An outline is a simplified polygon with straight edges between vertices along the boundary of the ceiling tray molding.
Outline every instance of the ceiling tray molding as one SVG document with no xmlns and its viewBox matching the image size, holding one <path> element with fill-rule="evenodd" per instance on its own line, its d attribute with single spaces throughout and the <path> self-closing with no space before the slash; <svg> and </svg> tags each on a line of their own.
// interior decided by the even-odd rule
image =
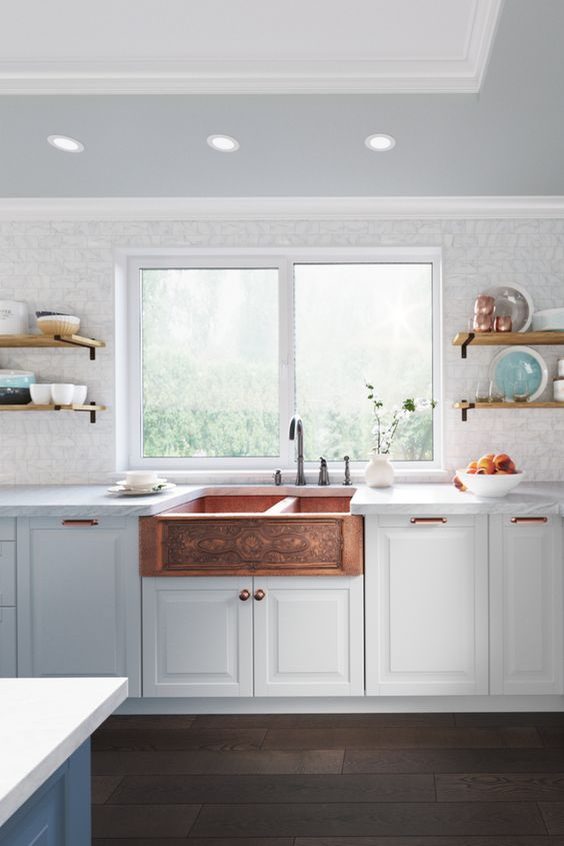
<svg viewBox="0 0 564 846">
<path fill-rule="evenodd" d="M 0 62 L 0 95 L 19 95 L 238 94 L 405 93 L 478 93 L 485 74 L 504 0 L 469 0 L 458 8 L 460 17 L 451 42 L 447 31 L 440 42 L 441 23 L 440 6 L 431 4 L 424 13 L 425 31 L 418 33 L 416 14 L 408 24 L 392 5 L 363 19 L 350 18 L 354 26 L 342 34 L 343 54 L 338 56 L 339 38 L 335 35 L 316 56 L 315 41 L 323 45 L 319 30 L 306 55 L 292 56 L 292 41 L 284 44 L 284 50 L 272 59 L 260 52 L 251 56 L 256 43 L 268 43 L 269 31 L 252 30 L 260 16 L 254 16 L 247 29 L 255 32 L 255 38 L 230 57 L 215 56 L 209 21 L 202 28 L 203 52 L 190 58 L 176 54 L 174 46 L 165 48 L 154 33 L 159 46 L 151 50 L 145 41 L 138 57 L 117 56 L 115 46 L 106 56 L 107 46 L 97 42 L 93 33 L 86 42 L 83 33 L 75 33 L 74 55 L 68 55 L 68 43 L 61 39 L 64 27 L 46 36 L 50 52 L 30 58 L 17 58 L 29 54 L 29 45 L 24 44 Z M 374 55 L 364 54 L 361 46 L 351 50 L 355 29 L 369 31 L 380 22 L 388 36 L 386 48 L 374 48 Z M 326 26 L 335 29 L 337 23 L 327 14 Z M 427 50 L 428 39 L 433 40 L 434 48 Z M 137 14 L 132 3 L 131 14 Z"/>
<path fill-rule="evenodd" d="M 0 221 L 39 220 L 278 220 L 331 219 L 336 220 L 359 219 L 391 220 L 400 219 L 564 219 L 564 196 L 474 196 L 461 197 L 220 197 L 200 198 L 180 197 L 12 198 L 0 198 Z"/>
</svg>

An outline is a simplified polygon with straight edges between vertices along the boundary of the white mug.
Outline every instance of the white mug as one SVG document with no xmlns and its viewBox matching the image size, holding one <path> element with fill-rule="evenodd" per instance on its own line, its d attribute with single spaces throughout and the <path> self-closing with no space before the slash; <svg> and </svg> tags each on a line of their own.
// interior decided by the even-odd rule
<svg viewBox="0 0 564 846">
<path fill-rule="evenodd" d="M 553 379 L 553 397 L 555 402 L 564 402 L 564 378 L 560 379 Z"/>
<path fill-rule="evenodd" d="M 55 383 L 51 385 L 51 396 L 53 404 L 58 405 L 68 405 L 72 404 L 74 391 L 74 384 Z"/>
<path fill-rule="evenodd" d="M 559 378 L 564 378 L 564 358 L 560 358 L 562 359 L 558 359 L 557 366 L 557 373 Z"/>
</svg>

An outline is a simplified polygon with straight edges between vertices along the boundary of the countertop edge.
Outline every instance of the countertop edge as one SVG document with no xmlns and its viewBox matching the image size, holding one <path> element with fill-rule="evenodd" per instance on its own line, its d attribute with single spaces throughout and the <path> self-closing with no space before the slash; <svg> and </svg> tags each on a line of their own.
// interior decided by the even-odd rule
<svg viewBox="0 0 564 846">
<path fill-rule="evenodd" d="M 120 683 L 118 687 L 103 699 L 93 711 L 86 717 L 34 767 L 32 771 L 14 785 L 4 796 L 0 796 L 0 827 L 6 823 L 64 762 L 82 745 L 101 724 L 127 698 L 128 686 L 128 680 L 124 678 L 115 680 Z"/>
<path fill-rule="evenodd" d="M 318 487 L 314 485 L 298 488 L 294 486 L 201 484 L 197 485 L 179 485 L 174 491 L 145 497 L 112 497 L 102 485 L 65 486 L 22 486 L 0 487 L 0 518 L 31 517 L 100 518 L 112 517 L 133 518 L 153 516 L 182 503 L 203 495 L 247 493 L 311 496 L 344 494 L 343 486 Z M 482 514 L 564 514 L 564 482 L 528 482 L 504 498 L 479 498 L 468 492 L 462 494 L 449 483 L 399 483 L 388 489 L 375 489 L 360 485 L 353 485 L 354 494 L 351 503 L 351 514 L 361 516 L 414 513 L 425 515 L 436 513 L 477 515 Z"/>
</svg>

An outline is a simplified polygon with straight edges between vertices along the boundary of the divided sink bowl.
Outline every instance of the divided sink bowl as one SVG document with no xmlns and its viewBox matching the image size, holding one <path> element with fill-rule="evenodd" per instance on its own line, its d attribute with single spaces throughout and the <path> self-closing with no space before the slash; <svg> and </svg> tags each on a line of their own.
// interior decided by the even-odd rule
<svg viewBox="0 0 564 846">
<path fill-rule="evenodd" d="M 358 575 L 363 573 L 363 518 L 349 514 L 352 489 L 346 495 L 332 491 L 311 495 L 300 492 L 288 494 L 254 493 L 207 494 L 174 507 L 156 516 L 140 519 L 141 572 L 143 576 L 280 575 Z"/>
</svg>

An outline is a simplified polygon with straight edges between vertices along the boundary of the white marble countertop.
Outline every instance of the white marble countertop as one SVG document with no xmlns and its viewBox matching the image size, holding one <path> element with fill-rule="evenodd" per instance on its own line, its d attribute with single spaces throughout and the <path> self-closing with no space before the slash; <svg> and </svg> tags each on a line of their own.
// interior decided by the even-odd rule
<svg viewBox="0 0 564 846">
<path fill-rule="evenodd" d="M 368 515 L 409 513 L 423 516 L 441 514 L 500 514 L 531 515 L 564 514 L 564 483 L 531 483 L 519 485 L 513 493 L 501 498 L 480 498 L 469 492 L 461 492 L 451 484 L 397 484 L 390 488 L 375 489 L 362 486 L 358 487 L 351 503 L 351 513 L 356 514 Z"/>
<path fill-rule="evenodd" d="M 0 827 L 4 824 L 92 733 L 127 697 L 127 679 L 120 678 L 40 679 L 21 678 L 17 679 L 0 679 Z"/>
<path fill-rule="evenodd" d="M 469 492 L 460 492 L 450 483 L 397 483 L 392 488 L 374 489 L 361 485 L 355 485 L 348 489 L 341 485 L 322 487 L 311 485 L 305 487 L 264 485 L 179 485 L 170 491 L 155 495 L 123 497 L 109 494 L 105 485 L 14 486 L 0 486 L 0 517 L 36 516 L 91 517 L 117 516 L 128 517 L 150 516 L 199 496 L 218 494 L 258 494 L 314 496 L 354 494 L 351 504 L 351 513 L 361 515 L 401 513 L 436 514 L 438 509 L 444 513 L 457 514 L 504 513 L 527 514 L 564 514 L 564 482 L 522 483 L 514 492 L 503 498 L 479 498 Z"/>
<path fill-rule="evenodd" d="M 29 516 L 99 517 L 108 516 L 145 516 L 154 514 L 192 498 L 202 492 L 202 486 L 179 485 L 173 489 L 159 494 L 139 496 L 118 496 L 108 493 L 108 485 L 41 485 L 15 486 L 0 486 L 0 517 Z"/>
</svg>

